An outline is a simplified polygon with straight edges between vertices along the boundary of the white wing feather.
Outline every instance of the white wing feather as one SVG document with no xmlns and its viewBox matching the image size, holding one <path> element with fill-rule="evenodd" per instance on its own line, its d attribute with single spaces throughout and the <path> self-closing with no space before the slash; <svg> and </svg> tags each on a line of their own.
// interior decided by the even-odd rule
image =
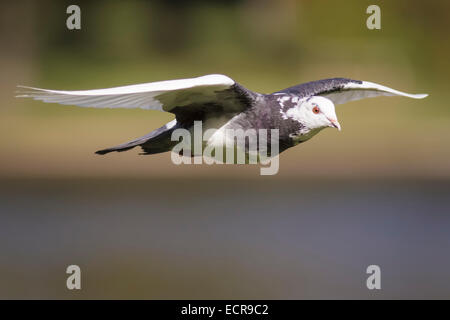
<svg viewBox="0 0 450 320">
<path fill-rule="evenodd" d="M 320 95 L 323 96 L 333 101 L 334 104 L 342 104 L 351 101 L 380 96 L 402 96 L 417 99 L 422 99 L 428 96 L 427 94 L 410 94 L 403 92 L 378 84 L 366 81 L 362 81 L 361 84 L 352 82 L 348 83 L 339 91 Z"/>
<path fill-rule="evenodd" d="M 196 97 L 205 98 L 214 94 L 215 91 L 227 89 L 235 83 L 232 79 L 224 75 L 214 74 L 194 78 L 163 81 L 141 84 L 117 87 L 104 89 L 73 91 L 52 90 L 20 86 L 21 88 L 30 89 L 16 97 L 27 97 L 45 102 L 79 106 L 84 107 L 107 108 L 136 108 L 168 111 L 175 106 L 169 102 L 175 102 L 180 95 L 192 94 Z M 163 94 L 165 103 L 159 99 Z"/>
</svg>

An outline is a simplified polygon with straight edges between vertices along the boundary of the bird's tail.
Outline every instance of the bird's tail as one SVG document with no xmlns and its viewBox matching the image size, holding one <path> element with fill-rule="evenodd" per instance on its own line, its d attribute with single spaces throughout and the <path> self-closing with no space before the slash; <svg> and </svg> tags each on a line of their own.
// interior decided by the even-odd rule
<svg viewBox="0 0 450 320">
<path fill-rule="evenodd" d="M 116 151 L 121 152 L 129 150 L 137 146 L 141 146 L 146 154 L 151 154 L 169 151 L 171 145 L 171 141 L 170 137 L 173 130 L 179 127 L 175 119 L 165 125 L 151 132 L 146 135 L 131 141 L 112 147 L 96 151 L 95 153 L 101 155 Z"/>
<path fill-rule="evenodd" d="M 121 152 L 129 150 L 133 148 L 138 145 L 125 146 L 128 144 L 132 142 L 129 142 L 127 143 L 113 147 L 100 150 L 96 151 L 95 153 L 100 155 L 104 155 L 106 154 L 114 151 Z"/>
<path fill-rule="evenodd" d="M 153 132 L 149 133 L 149 134 L 131 141 L 112 147 L 96 151 L 95 153 L 100 155 L 104 155 L 111 152 L 118 151 L 116 152 L 121 152 L 129 150 L 146 142 L 150 139 L 148 136 L 152 134 Z"/>
</svg>

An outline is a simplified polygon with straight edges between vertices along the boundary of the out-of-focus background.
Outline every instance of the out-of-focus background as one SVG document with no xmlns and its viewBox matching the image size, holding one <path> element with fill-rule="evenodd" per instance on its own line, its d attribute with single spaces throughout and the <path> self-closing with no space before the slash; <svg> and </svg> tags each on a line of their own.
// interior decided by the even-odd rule
<svg viewBox="0 0 450 320">
<path fill-rule="evenodd" d="M 0 298 L 211 298 L 450 298 L 450 113 L 449 102 L 450 46 L 450 1 L 375 1 L 381 8 L 381 30 L 366 29 L 368 0 L 337 1 L 257 0 L 211 1 L 18 1 L 0 3 Z M 343 132 L 327 129 L 310 141 L 280 155 L 280 170 L 277 176 L 261 177 L 257 166 L 175 166 L 170 160 L 170 153 L 141 157 L 138 150 L 98 157 L 93 151 L 136 138 L 173 119 L 171 115 L 154 111 L 109 109 L 99 110 L 51 104 L 14 98 L 17 84 L 56 89 L 90 89 L 196 76 L 222 72 L 253 91 L 268 93 L 299 83 L 331 77 L 345 77 L 376 82 L 407 92 L 431 94 L 424 100 L 388 97 L 358 101 L 336 107 Z M 74 292 L 65 288 L 65 267 L 74 263 L 82 268 L 82 291 Z M 382 272 L 382 290 L 374 292 L 365 287 L 367 265 L 380 265 Z M 66 9 L 71 3 L 81 6 L 81 31 L 66 29 Z"/>
</svg>

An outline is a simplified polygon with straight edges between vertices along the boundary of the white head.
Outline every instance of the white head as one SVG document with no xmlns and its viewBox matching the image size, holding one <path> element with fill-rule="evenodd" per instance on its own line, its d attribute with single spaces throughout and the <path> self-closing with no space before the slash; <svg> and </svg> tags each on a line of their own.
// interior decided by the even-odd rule
<svg viewBox="0 0 450 320">
<path fill-rule="evenodd" d="M 328 127 L 333 127 L 341 130 L 335 111 L 335 107 L 332 101 L 326 98 L 318 96 L 314 96 L 309 98 L 308 98 L 302 103 L 299 111 L 302 122 L 305 126 L 312 130 L 318 129 L 322 129 Z"/>
</svg>

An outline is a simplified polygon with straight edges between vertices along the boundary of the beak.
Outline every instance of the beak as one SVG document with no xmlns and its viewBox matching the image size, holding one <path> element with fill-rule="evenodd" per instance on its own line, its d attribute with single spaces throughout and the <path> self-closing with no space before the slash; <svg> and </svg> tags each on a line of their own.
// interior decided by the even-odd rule
<svg viewBox="0 0 450 320">
<path fill-rule="evenodd" d="M 330 125 L 328 126 L 336 128 L 340 131 L 341 131 L 341 127 L 339 123 L 336 119 L 329 119 L 328 117 L 329 122 L 330 120 Z"/>
</svg>

